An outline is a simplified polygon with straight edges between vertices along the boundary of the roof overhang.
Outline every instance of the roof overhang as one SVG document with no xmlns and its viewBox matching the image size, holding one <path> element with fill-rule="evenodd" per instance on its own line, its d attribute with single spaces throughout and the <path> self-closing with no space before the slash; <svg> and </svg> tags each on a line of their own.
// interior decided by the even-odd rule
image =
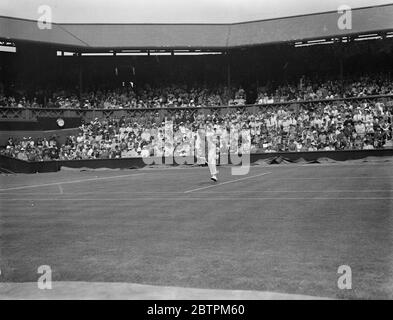
<svg viewBox="0 0 393 320">
<path fill-rule="evenodd" d="M 197 48 L 226 49 L 256 45 L 332 37 L 383 31 L 393 30 L 393 4 L 380 6 L 352 9 L 351 14 L 352 25 L 351 29 L 339 29 L 338 21 L 342 13 L 336 11 L 256 21 L 227 24 L 86 24 L 76 23 L 70 24 L 52 23 L 51 29 L 39 29 L 37 21 L 18 18 L 0 17 L 0 38 L 16 41 L 29 41 L 52 44 L 63 47 L 68 46 L 83 49 L 113 49 L 117 48 L 126 49 L 174 49 L 178 48 L 187 49 Z"/>
</svg>

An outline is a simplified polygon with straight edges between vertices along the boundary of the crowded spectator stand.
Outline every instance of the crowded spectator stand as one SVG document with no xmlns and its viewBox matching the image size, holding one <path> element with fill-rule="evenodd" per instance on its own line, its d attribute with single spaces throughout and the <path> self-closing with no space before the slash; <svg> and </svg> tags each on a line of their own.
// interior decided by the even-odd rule
<svg viewBox="0 0 393 320">
<path fill-rule="evenodd" d="M 195 146 L 198 130 L 210 124 L 222 135 L 222 143 L 218 152 L 225 153 L 248 152 L 254 154 L 329 151 L 373 150 L 392 149 L 392 86 L 385 82 L 380 87 L 363 81 L 355 82 L 346 93 L 329 94 L 333 91 L 321 90 L 327 85 L 315 86 L 317 95 L 308 95 L 306 100 L 299 100 L 300 96 L 304 97 L 304 92 L 312 92 L 310 86 L 302 85 L 301 88 L 306 88 L 297 98 L 286 95 L 265 100 L 258 97 L 258 103 L 253 105 L 245 105 L 245 93 L 243 89 L 234 90 L 233 99 L 228 99 L 228 105 L 221 105 L 223 99 L 218 99 L 212 104 L 194 106 L 195 96 L 191 95 L 185 96 L 184 89 L 180 90 L 182 97 L 168 93 L 165 98 L 158 98 L 142 101 L 138 108 L 111 108 L 97 109 L 91 107 L 67 108 L 27 108 L 22 105 L 15 107 L 1 107 L 2 117 L 8 117 L 7 112 L 11 112 L 12 117 L 47 115 L 60 117 L 66 121 L 68 116 L 75 114 L 85 118 L 85 123 L 80 128 L 77 136 L 69 136 L 61 143 L 56 137 L 33 139 L 27 136 L 20 139 L 9 139 L 1 154 L 5 156 L 31 162 L 106 159 L 137 158 L 153 156 L 185 156 L 194 155 Z M 229 131 L 240 130 L 249 130 L 250 150 L 241 150 L 230 138 Z M 167 123 L 173 124 L 174 140 L 169 142 L 164 140 L 162 133 Z M 156 99 L 160 101 L 159 106 L 150 103 Z M 13 99 L 3 97 L 1 101 L 12 101 Z M 124 95 L 123 102 L 128 100 Z"/>
</svg>

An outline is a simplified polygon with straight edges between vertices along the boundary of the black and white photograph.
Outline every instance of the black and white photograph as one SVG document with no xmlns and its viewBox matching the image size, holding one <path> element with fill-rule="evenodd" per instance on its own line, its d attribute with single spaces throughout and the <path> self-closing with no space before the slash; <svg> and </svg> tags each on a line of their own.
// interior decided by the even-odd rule
<svg viewBox="0 0 393 320">
<path fill-rule="evenodd" d="M 145 301 L 135 319 L 203 319 L 207 316 L 251 320 L 248 302 L 266 300 L 393 300 L 393 1 L 375 0 L 61 0 L 0 0 L 0 300 L 108 300 Z"/>
</svg>

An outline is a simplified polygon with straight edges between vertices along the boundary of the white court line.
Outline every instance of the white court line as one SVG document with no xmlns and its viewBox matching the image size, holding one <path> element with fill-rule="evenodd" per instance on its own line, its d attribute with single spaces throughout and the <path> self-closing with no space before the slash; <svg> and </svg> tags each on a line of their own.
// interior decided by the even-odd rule
<svg viewBox="0 0 393 320">
<path fill-rule="evenodd" d="M 227 184 L 232 183 L 249 179 L 265 175 L 272 173 L 270 172 L 266 172 L 264 173 L 252 176 L 249 176 L 238 179 L 228 181 L 212 185 L 207 186 L 184 191 L 184 193 L 190 193 L 195 191 L 202 190 L 210 188 L 216 187 Z"/>
<path fill-rule="evenodd" d="M 219 194 L 235 194 L 240 193 L 244 194 L 251 193 L 335 193 L 339 192 L 356 193 L 356 192 L 363 193 L 391 192 L 393 192 L 393 190 L 389 189 L 379 189 L 367 190 L 363 189 L 361 190 L 253 190 L 245 191 L 247 190 L 225 191 L 197 191 L 194 193 L 206 194 L 210 193 Z M 63 192 L 60 194 L 69 195 L 76 195 L 74 194 L 83 195 L 109 195 L 124 194 L 128 195 L 153 194 L 184 194 L 184 191 L 147 191 L 143 192 L 133 191 L 132 192 L 126 191 L 112 191 L 107 192 L 69 192 L 65 193 Z M 24 192 L 17 195 L 47 195 L 52 193 L 44 192 L 46 193 L 38 192 Z M 2 192 L 0 195 L 15 195 L 15 192 Z M 55 195 L 59 193 L 53 193 Z"/>
<path fill-rule="evenodd" d="M 8 199 L 10 198 L 1 199 L 1 201 L 44 201 L 74 201 L 72 202 L 81 201 L 146 201 L 163 200 L 186 201 L 192 201 L 197 200 L 206 201 L 210 200 L 217 201 L 237 201 L 260 200 L 393 200 L 393 197 L 244 197 L 238 198 L 220 197 L 222 198 L 214 197 L 216 198 L 208 197 L 180 197 L 176 198 L 160 197 L 140 197 L 138 198 L 29 198 L 31 199 L 24 198 L 20 198 Z"/>
<path fill-rule="evenodd" d="M 342 163 L 338 162 L 330 163 L 312 163 L 304 164 L 300 165 L 303 167 L 312 166 L 368 166 L 366 165 L 375 166 L 392 166 L 393 164 L 392 162 L 384 161 L 380 161 L 382 162 L 374 161 L 376 162 L 368 163 Z"/>
<path fill-rule="evenodd" d="M 76 180 L 68 181 L 64 181 L 49 183 L 44 184 L 28 185 L 15 187 L 0 189 L 0 191 L 17 190 L 21 189 L 32 188 L 50 186 L 62 184 L 83 183 L 81 182 L 94 181 L 111 179 L 128 177 L 133 176 L 143 175 L 145 173 L 136 173 L 138 174 L 121 175 L 104 177 L 94 178 Z"/>
<path fill-rule="evenodd" d="M 266 168 L 264 169 L 271 168 L 281 168 L 281 169 L 286 167 L 288 168 L 317 167 L 328 167 L 333 166 L 337 167 L 344 166 L 354 166 L 358 167 L 367 166 L 392 166 L 393 164 L 392 162 L 382 161 L 384 162 L 378 162 L 372 163 L 368 162 L 362 163 L 346 163 L 342 162 L 326 163 L 302 163 L 274 164 L 260 164 L 254 163 L 249 166 L 252 168 Z"/>
<path fill-rule="evenodd" d="M 379 189 L 373 190 L 366 190 L 362 189 L 364 190 L 253 190 L 245 191 L 247 190 L 227 191 L 201 191 L 196 193 L 211 193 L 226 194 L 247 193 L 334 193 L 341 192 L 345 193 L 346 192 L 350 193 L 363 192 L 369 192 L 373 193 L 380 192 L 393 192 L 393 190 L 385 189 L 377 190 Z"/>
<path fill-rule="evenodd" d="M 287 177 L 275 177 L 274 180 L 316 180 L 335 179 L 343 180 L 348 179 L 379 179 L 384 180 L 389 179 L 393 179 L 393 176 L 372 176 L 374 177 L 366 176 L 346 176 L 328 176 L 326 177 L 291 177 L 293 178 Z"/>
<path fill-rule="evenodd" d="M 335 167 L 344 166 L 355 166 L 359 167 L 364 166 L 392 166 L 392 163 L 381 161 L 382 162 L 370 163 L 372 162 L 362 163 L 352 163 L 344 164 L 343 162 L 325 163 L 310 163 L 304 164 L 305 163 L 297 164 L 299 163 L 278 164 L 262 164 L 254 163 L 250 164 L 250 169 L 281 169 L 286 167 L 289 169 L 293 168 L 312 167 L 324 167 L 337 166 Z M 206 167 L 200 166 L 181 167 L 179 166 L 170 166 L 166 167 L 145 167 L 132 170 L 143 171 L 158 171 L 162 172 L 176 170 L 206 170 Z M 232 165 L 228 164 L 226 165 L 218 165 L 219 168 L 230 168 L 237 167 L 237 165 Z"/>
</svg>

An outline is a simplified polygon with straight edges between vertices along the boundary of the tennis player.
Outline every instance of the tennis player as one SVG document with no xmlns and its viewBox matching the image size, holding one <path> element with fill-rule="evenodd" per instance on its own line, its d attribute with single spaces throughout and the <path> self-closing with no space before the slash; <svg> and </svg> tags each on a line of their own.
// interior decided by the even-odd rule
<svg viewBox="0 0 393 320">
<path fill-rule="evenodd" d="M 216 166 L 217 156 L 217 152 L 216 148 L 218 140 L 214 129 L 212 124 L 207 124 L 206 136 L 208 151 L 207 153 L 208 157 L 207 161 L 211 176 L 211 180 L 212 180 L 217 183 L 217 176 L 218 172 Z"/>
</svg>

